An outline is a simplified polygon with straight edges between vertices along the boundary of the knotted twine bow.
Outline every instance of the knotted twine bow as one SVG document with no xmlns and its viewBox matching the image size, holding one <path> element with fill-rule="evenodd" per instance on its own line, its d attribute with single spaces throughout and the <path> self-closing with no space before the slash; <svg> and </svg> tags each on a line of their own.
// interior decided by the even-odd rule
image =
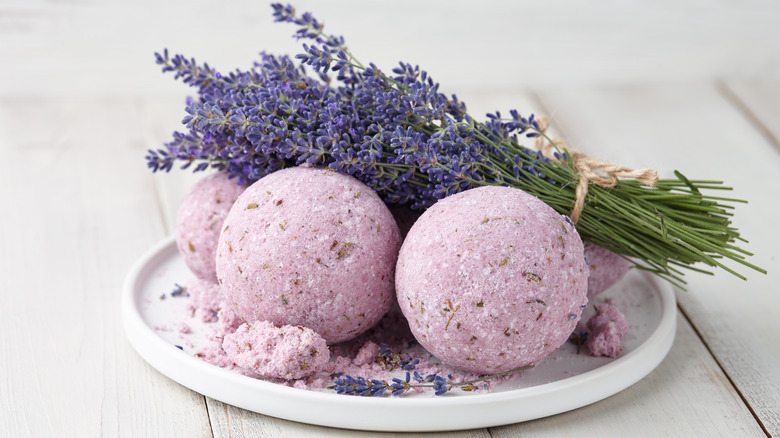
<svg viewBox="0 0 780 438">
<path fill-rule="evenodd" d="M 655 186 L 658 181 L 657 171 L 653 169 L 640 169 L 636 170 L 591 158 L 585 154 L 574 150 L 566 150 L 572 161 L 574 169 L 580 178 L 575 191 L 575 203 L 570 218 L 576 225 L 584 207 L 589 184 L 592 183 L 604 188 L 610 188 L 615 186 L 620 178 L 631 178 L 649 186 Z M 566 148 L 564 141 L 558 138 L 552 139 L 552 144 L 543 136 L 537 136 L 534 147 L 545 156 L 551 159 L 556 159 L 553 152 L 557 149 L 562 151 Z M 549 123 L 546 117 L 538 117 L 537 122 L 543 134 L 547 130 Z"/>
</svg>

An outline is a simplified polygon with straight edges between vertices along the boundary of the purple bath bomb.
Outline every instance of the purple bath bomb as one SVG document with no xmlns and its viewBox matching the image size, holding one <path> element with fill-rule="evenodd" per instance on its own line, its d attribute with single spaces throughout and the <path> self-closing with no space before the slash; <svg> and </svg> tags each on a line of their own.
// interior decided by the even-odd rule
<svg viewBox="0 0 780 438">
<path fill-rule="evenodd" d="M 394 296 L 394 273 L 400 241 L 399 230 L 388 208 L 370 188 L 350 176 L 318 168 L 294 167 L 275 172 L 254 183 L 238 199 L 225 220 L 217 251 L 217 274 L 224 295 L 237 315 L 249 323 L 259 320 L 267 320 L 277 325 L 299 325 L 313 329 L 331 344 L 353 338 L 376 324 L 390 307 Z"/>
<path fill-rule="evenodd" d="M 219 172 L 208 176 L 197 182 L 183 199 L 178 210 L 176 228 L 176 240 L 178 249 L 188 267 L 199 279 L 216 282 L 215 254 L 222 224 L 234 202 L 246 187 L 238 185 L 235 179 L 228 179 L 227 173 Z"/>
<path fill-rule="evenodd" d="M 483 187 L 465 191 L 437 202 L 418 219 L 407 236 L 400 251 L 396 274 L 396 289 L 400 306 L 416 339 L 428 350 L 448 365 L 471 372 L 491 374 L 536 364 L 566 341 L 574 329 L 587 302 L 587 265 L 584 259 L 582 242 L 571 222 L 538 199 L 518 189 L 503 187 Z"/>
<path fill-rule="evenodd" d="M 584 254 L 589 263 L 590 271 L 590 275 L 588 279 L 588 299 L 592 298 L 604 291 L 621 279 L 628 271 L 633 266 L 631 262 L 611 251 L 600 246 L 596 245 L 589 241 L 584 241 Z"/>
</svg>

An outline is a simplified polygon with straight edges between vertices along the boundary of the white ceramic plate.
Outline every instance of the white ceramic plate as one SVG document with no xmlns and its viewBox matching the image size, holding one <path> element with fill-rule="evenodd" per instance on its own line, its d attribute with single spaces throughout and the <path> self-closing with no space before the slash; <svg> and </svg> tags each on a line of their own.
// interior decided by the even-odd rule
<svg viewBox="0 0 780 438">
<path fill-rule="evenodd" d="M 535 368 L 515 375 L 510 379 L 497 385 L 492 392 L 472 392 L 452 391 L 444 396 L 424 395 L 380 398 L 340 395 L 324 390 L 304 390 L 255 379 L 207 363 L 193 356 L 199 334 L 205 336 L 206 327 L 195 318 L 186 321 L 194 331 L 185 337 L 175 329 L 175 325 L 186 318 L 186 298 L 159 299 L 162 294 L 169 295 L 175 283 L 184 285 L 193 278 L 178 253 L 172 237 L 157 245 L 139 259 L 128 275 L 123 289 L 122 312 L 127 337 L 138 353 L 152 366 L 171 379 L 201 394 L 244 409 L 280 418 L 324 426 L 379 431 L 437 431 L 480 428 L 520 422 L 557 414 L 590 404 L 610 396 L 630 386 L 651 372 L 663 359 L 671 348 L 676 331 L 676 301 L 670 286 L 647 273 L 632 270 L 624 279 L 594 300 L 596 305 L 609 296 L 625 315 L 630 327 L 624 342 L 624 350 L 617 359 L 590 356 L 584 351 L 577 355 L 575 345 L 567 343 Z M 590 305 L 583 316 L 585 321 L 593 311 Z"/>
</svg>

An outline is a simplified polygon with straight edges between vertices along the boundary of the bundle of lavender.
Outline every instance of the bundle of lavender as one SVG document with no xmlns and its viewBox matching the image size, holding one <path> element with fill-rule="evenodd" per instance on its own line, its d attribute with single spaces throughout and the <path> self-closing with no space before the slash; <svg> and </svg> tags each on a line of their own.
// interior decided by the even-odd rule
<svg viewBox="0 0 780 438">
<path fill-rule="evenodd" d="M 675 171 L 676 179 L 658 180 L 653 171 L 636 171 L 591 160 L 547 136 L 544 123 L 532 115 L 525 118 L 513 109 L 506 118 L 497 112 L 481 122 L 469 115 L 463 102 L 440 92 L 438 83 L 417 67 L 402 62 L 388 74 L 372 63 L 362 64 L 345 46 L 343 37 L 324 34 L 323 24 L 307 12 L 299 16 L 291 5 L 273 4 L 275 21 L 299 25 L 295 37 L 309 42 L 295 59 L 262 53 L 262 60 L 249 70 L 225 73 L 180 55 L 156 54 L 156 62 L 187 84 L 198 89 L 198 98 L 187 101 L 184 123 L 188 131 L 174 133 L 173 140 L 158 150 L 150 150 L 146 158 L 152 171 L 169 171 L 177 160 L 199 172 L 210 167 L 226 171 L 241 184 L 250 183 L 280 168 L 305 164 L 325 167 L 354 176 L 375 190 L 387 203 L 407 204 L 421 211 L 446 196 L 471 188 L 488 185 L 511 186 L 533 194 L 562 214 L 570 215 L 582 237 L 631 259 L 638 268 L 651 271 L 679 286 L 685 283 L 682 268 L 711 273 L 694 265 L 699 263 L 723 269 L 741 278 L 745 277 L 723 263 L 727 259 L 761 272 L 766 272 L 745 260 L 751 254 L 734 244 L 742 239 L 731 223 L 731 203 L 743 201 L 704 194 L 711 190 L 731 190 L 719 181 L 689 179 Z M 534 150 L 521 144 L 524 139 L 538 146 Z"/>
</svg>

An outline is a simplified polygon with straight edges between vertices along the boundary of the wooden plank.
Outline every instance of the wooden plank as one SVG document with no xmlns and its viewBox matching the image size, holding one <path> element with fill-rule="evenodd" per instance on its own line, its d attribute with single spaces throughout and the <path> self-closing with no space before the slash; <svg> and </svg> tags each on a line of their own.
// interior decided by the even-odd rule
<svg viewBox="0 0 780 438">
<path fill-rule="evenodd" d="M 728 99 L 741 110 L 744 115 L 751 121 L 758 130 L 762 132 L 773 145 L 780 151 L 780 119 L 778 115 L 780 111 L 780 77 L 767 77 L 760 79 L 734 79 L 725 81 L 721 89 Z"/>
<path fill-rule="evenodd" d="M 0 191 L 4 212 L 0 234 L 0 291 L 0 308 L 5 309 L 0 324 L 3 340 L 0 350 L 0 381 L 4 382 L 0 397 L 0 436 L 211 436 L 203 398 L 151 370 L 126 342 L 119 316 L 122 280 L 136 258 L 164 235 L 151 176 L 143 168 L 142 158 L 145 142 L 138 128 L 139 114 L 131 102 L 109 101 L 92 102 L 46 101 L 0 99 Z"/>
<path fill-rule="evenodd" d="M 420 437 L 455 438 L 487 438 L 491 436 L 486 429 L 432 433 L 390 433 L 359 431 L 324 427 L 289 421 L 262 415 L 231 406 L 212 399 L 208 399 L 209 414 L 213 425 L 215 438 L 244 437 L 305 438 L 321 438 L 396 437 L 412 438 Z M 403 421 L 403 419 L 383 417 L 381 413 L 377 413 L 377 421 Z"/>
<path fill-rule="evenodd" d="M 680 314 L 677 319 L 678 329 L 674 344 L 668 356 L 653 372 L 628 389 L 597 403 L 559 415 L 525 423 L 489 429 L 493 438 L 540 437 L 580 438 L 584 436 L 615 437 L 626 437 L 629 430 L 632 437 L 656 437 L 660 436 L 703 437 L 722 436 L 761 437 L 765 435 L 720 368 L 685 318 Z"/>
<path fill-rule="evenodd" d="M 670 176 L 673 169 L 678 169 L 692 179 L 724 179 L 736 189 L 726 195 L 749 200 L 750 204 L 737 206 L 734 224 L 751 243 L 747 247 L 756 254 L 751 260 L 771 273 L 780 270 L 780 234 L 770 219 L 777 216 L 777 194 L 780 190 L 780 179 L 776 176 L 780 165 L 780 154 L 712 84 L 678 84 L 663 86 L 644 86 L 549 92 L 541 95 L 542 101 L 565 132 L 570 146 L 600 158 L 635 168 L 648 167 L 659 169 L 662 176 Z M 777 319 L 780 297 L 773 277 L 739 269 L 749 275 L 749 282 L 742 281 L 724 272 L 711 276 L 692 274 L 688 276 L 688 292 L 678 294 L 681 306 L 718 361 L 769 434 L 780 435 L 780 361 L 780 347 L 776 335 L 780 326 Z"/>
</svg>

